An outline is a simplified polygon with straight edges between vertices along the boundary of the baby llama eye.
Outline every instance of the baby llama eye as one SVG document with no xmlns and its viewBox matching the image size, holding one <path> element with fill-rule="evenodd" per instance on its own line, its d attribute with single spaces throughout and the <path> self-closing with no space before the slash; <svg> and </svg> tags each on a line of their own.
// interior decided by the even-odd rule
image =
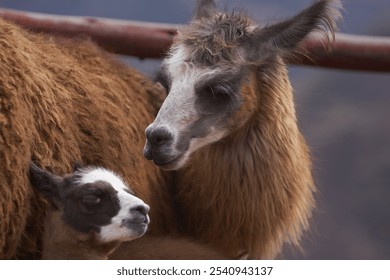
<svg viewBox="0 0 390 280">
<path fill-rule="evenodd" d="M 101 201 L 101 200 L 98 196 L 94 195 L 86 195 L 82 197 L 81 201 L 83 204 L 90 205 L 96 205 L 100 203 Z"/>
</svg>

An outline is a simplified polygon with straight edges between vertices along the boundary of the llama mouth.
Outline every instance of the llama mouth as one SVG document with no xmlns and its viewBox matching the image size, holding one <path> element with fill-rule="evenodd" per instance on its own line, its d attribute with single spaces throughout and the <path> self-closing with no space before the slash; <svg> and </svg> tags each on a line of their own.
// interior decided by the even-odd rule
<svg viewBox="0 0 390 280">
<path fill-rule="evenodd" d="M 121 223 L 121 226 L 125 227 L 129 229 L 138 229 L 142 230 L 142 229 L 146 230 L 149 224 L 149 218 L 147 218 L 142 222 L 138 222 L 131 219 L 123 219 Z"/>
<path fill-rule="evenodd" d="M 149 222 L 137 223 L 134 222 L 126 219 L 122 221 L 121 226 L 122 227 L 123 227 L 127 230 L 131 237 L 131 239 L 142 237 L 147 231 Z"/>
<path fill-rule="evenodd" d="M 155 159 L 153 160 L 154 164 L 158 166 L 162 169 L 167 170 L 172 170 L 177 169 L 177 167 L 182 159 L 184 155 L 185 154 L 179 154 L 179 155 L 170 160 L 166 161 L 162 161 Z"/>
</svg>

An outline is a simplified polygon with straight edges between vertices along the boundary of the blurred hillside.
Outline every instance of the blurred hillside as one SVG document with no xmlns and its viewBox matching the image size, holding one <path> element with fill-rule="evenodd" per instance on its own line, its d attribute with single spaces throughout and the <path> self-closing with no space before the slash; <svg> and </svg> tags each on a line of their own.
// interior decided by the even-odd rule
<svg viewBox="0 0 390 280">
<path fill-rule="evenodd" d="M 318 204 L 311 229 L 304 241 L 304 252 L 291 252 L 288 248 L 281 258 L 334 259 L 390 259 L 390 73 L 383 74 L 300 67 L 290 67 L 291 78 L 296 95 L 297 109 L 302 130 L 307 139 L 313 155 L 315 179 L 319 189 L 317 196 Z M 131 1 L 125 0 L 108 1 L 98 0 L 74 0 L 62 1 L 40 0 L 0 0 L 0 6 L 10 8 L 48 13 L 74 15 L 83 15 L 171 23 L 185 23 L 190 20 L 194 1 L 168 0 Z M 390 6 L 388 0 L 345 0 L 344 5 L 344 19 L 340 26 L 342 32 L 357 34 L 390 36 Z M 274 21 L 294 14 L 308 4 L 310 0 L 221 0 L 222 5 L 230 7 L 242 7 L 261 22 Z M 151 73 L 159 66 L 159 61 L 149 60 L 141 62 L 134 58 L 125 58 L 128 62 L 146 73 Z"/>
</svg>

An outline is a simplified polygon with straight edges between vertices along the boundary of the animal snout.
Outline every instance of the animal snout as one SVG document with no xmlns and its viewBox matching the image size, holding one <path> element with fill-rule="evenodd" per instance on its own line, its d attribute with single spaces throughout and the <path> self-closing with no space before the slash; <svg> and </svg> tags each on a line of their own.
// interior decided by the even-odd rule
<svg viewBox="0 0 390 280">
<path fill-rule="evenodd" d="M 143 215 L 147 215 L 149 211 L 150 207 L 149 206 L 145 204 L 146 205 L 138 205 L 130 208 L 130 213 L 138 213 Z"/>
<path fill-rule="evenodd" d="M 171 132 L 164 126 L 158 126 L 156 127 L 150 127 L 146 129 L 146 137 L 150 144 L 153 146 L 161 145 L 167 142 L 169 142 L 173 140 L 173 136 Z"/>
<path fill-rule="evenodd" d="M 144 150 L 144 155 L 148 160 L 152 160 L 153 159 L 155 155 L 154 156 L 155 151 L 157 151 L 163 146 L 168 146 L 172 143 L 173 139 L 173 134 L 164 126 L 150 126 L 145 130 L 146 136 L 146 142 Z"/>
<path fill-rule="evenodd" d="M 149 223 L 149 219 L 148 214 L 150 208 L 148 205 L 144 204 L 142 205 L 138 205 L 130 208 L 129 210 L 132 215 L 133 219 L 133 222 L 140 223 Z"/>
</svg>

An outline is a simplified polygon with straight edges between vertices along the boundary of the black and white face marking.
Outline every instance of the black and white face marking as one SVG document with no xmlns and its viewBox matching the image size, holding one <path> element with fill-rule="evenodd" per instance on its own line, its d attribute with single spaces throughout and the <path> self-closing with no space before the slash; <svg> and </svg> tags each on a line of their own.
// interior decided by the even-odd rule
<svg viewBox="0 0 390 280">
<path fill-rule="evenodd" d="M 49 199 L 51 203 L 61 211 L 64 222 L 80 232 L 85 233 L 94 232 L 96 237 L 102 242 L 119 241 L 126 241 L 141 237 L 146 232 L 149 222 L 148 212 L 149 206 L 132 194 L 119 176 L 112 172 L 103 168 L 93 168 L 89 167 L 79 169 L 72 174 L 64 177 L 57 176 L 46 171 L 41 170 L 35 165 L 31 163 L 30 170 L 30 180 L 32 184 Z"/>
<path fill-rule="evenodd" d="M 240 106 L 239 90 L 244 76 L 241 67 L 204 67 L 188 61 L 190 55 L 184 46 L 177 46 L 172 52 L 171 56 L 164 61 L 160 77 L 161 81 L 169 90 L 169 94 L 162 106 L 155 120 L 146 130 L 147 141 L 144 150 L 145 157 L 154 161 L 158 165 L 165 169 L 176 169 L 184 165 L 192 152 L 206 145 L 217 141 L 226 135 L 229 129 L 229 118 Z"/>
<path fill-rule="evenodd" d="M 98 232 L 98 236 L 101 241 L 106 242 L 117 240 L 129 240 L 140 237 L 146 232 L 149 221 L 148 213 L 149 207 L 140 199 L 129 192 L 129 189 L 118 175 L 108 170 L 101 168 L 85 168 L 75 174 L 77 179 L 75 181 L 79 183 L 79 187 L 83 187 L 89 185 L 98 192 L 92 198 L 96 196 L 96 201 L 91 200 L 96 204 L 96 211 L 92 212 L 91 216 L 96 217 L 99 222 L 102 218 Z M 84 196 L 80 198 L 84 206 L 90 204 L 91 197 Z M 64 218 L 67 210 L 65 206 L 64 211 Z M 102 220 L 107 218 L 107 222 Z M 104 209 L 110 209 L 105 212 Z M 90 212 L 91 208 L 86 213 Z M 111 211 L 114 209 L 118 211 Z"/>
</svg>

